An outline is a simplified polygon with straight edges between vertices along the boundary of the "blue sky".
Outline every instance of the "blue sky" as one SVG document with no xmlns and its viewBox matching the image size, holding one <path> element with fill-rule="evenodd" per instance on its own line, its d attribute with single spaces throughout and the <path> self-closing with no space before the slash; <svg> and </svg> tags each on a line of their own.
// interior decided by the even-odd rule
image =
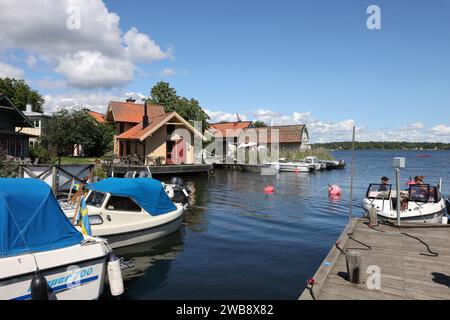
<svg viewBox="0 0 450 320">
<path fill-rule="evenodd" d="M 48 8 L 38 0 L 32 10 L 32 0 L 19 4 L 9 0 L 0 0 L 0 14 L 0 21 L 14 21 L 14 12 L 25 12 L 25 17 L 16 14 L 15 18 L 31 22 L 18 22 L 15 29 L 0 24 L 0 30 L 6 30 L 0 38 L 6 45 L 0 52 L 0 74 L 19 74 L 46 96 L 49 111 L 72 104 L 84 104 L 100 111 L 106 107 L 105 100 L 122 97 L 127 93 L 148 95 L 151 87 L 159 80 L 170 82 L 180 95 L 197 98 L 214 120 L 233 120 L 235 111 L 250 120 L 259 119 L 280 124 L 306 122 L 315 141 L 348 140 L 353 123 L 358 127 L 361 140 L 411 140 L 450 141 L 450 37 L 450 1 L 439 0 L 423 1 L 204 1 L 100 1 L 67 0 Z M 66 10 L 69 5 L 79 6 L 81 14 L 81 30 L 67 30 L 64 25 L 68 15 Z M 381 30 L 369 30 L 366 25 L 368 5 L 378 5 L 381 10 Z M 100 14 L 103 25 L 96 25 Z"/>
</svg>

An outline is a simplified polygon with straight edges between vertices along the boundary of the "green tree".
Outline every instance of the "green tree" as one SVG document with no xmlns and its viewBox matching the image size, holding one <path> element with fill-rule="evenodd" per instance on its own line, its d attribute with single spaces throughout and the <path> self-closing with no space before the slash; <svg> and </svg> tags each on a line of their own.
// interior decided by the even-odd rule
<svg viewBox="0 0 450 320">
<path fill-rule="evenodd" d="M 66 155 L 71 154 L 75 145 L 80 144 L 86 156 L 92 156 L 99 157 L 112 150 L 114 131 L 111 125 L 107 124 L 101 124 L 94 120 L 88 113 L 89 110 L 84 108 L 74 108 L 72 109 L 59 109 L 53 116 L 49 122 L 47 135 L 43 137 L 42 141 L 43 145 L 56 147 L 59 155 Z"/>
<path fill-rule="evenodd" d="M 258 120 L 253 122 L 252 121 L 252 125 L 255 127 L 267 127 L 267 124 L 265 122 Z"/>
<path fill-rule="evenodd" d="M 197 99 L 189 99 L 184 97 L 178 96 L 175 89 L 171 87 L 169 83 L 163 82 L 158 82 L 151 90 L 151 97 L 149 101 L 153 104 L 163 106 L 166 112 L 170 112 L 175 111 L 182 117 L 193 124 L 194 121 L 202 121 L 202 131 L 209 127 L 208 119 L 210 119 L 199 103 Z"/>
<path fill-rule="evenodd" d="M 33 111 L 43 113 L 43 106 L 45 102 L 44 98 L 37 91 L 32 89 L 26 84 L 24 80 L 18 80 L 10 78 L 0 78 L 0 91 L 4 94 L 22 111 L 26 110 L 26 105 L 31 103 Z"/>
<path fill-rule="evenodd" d="M 12 177 L 16 176 L 18 171 L 18 167 L 17 163 L 12 160 L 8 158 L 6 150 L 0 147 L 0 177 Z"/>
</svg>

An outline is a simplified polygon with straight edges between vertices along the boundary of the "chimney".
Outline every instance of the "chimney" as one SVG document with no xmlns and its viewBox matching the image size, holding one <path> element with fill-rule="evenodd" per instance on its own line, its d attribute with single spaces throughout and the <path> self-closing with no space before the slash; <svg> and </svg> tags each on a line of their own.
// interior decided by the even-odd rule
<svg viewBox="0 0 450 320">
<path fill-rule="evenodd" d="M 135 103 L 136 100 L 131 97 L 130 97 L 125 101 L 128 103 Z"/>
<path fill-rule="evenodd" d="M 144 108 L 143 125 L 143 129 L 144 129 L 149 125 L 147 111 L 147 100 L 145 100 L 144 103 Z"/>
<path fill-rule="evenodd" d="M 26 112 L 30 112 L 31 114 L 32 110 L 32 105 L 30 104 L 26 104 Z"/>
</svg>

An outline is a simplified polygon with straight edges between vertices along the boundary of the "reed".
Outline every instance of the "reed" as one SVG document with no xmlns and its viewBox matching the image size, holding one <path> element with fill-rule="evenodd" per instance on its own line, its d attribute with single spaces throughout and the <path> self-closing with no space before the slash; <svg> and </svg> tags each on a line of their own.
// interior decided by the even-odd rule
<svg viewBox="0 0 450 320">
<path fill-rule="evenodd" d="M 322 148 L 311 148 L 310 150 L 294 151 L 286 150 L 280 151 L 280 156 L 281 158 L 285 158 L 290 161 L 299 161 L 309 156 L 314 156 L 322 160 L 335 160 L 331 154 L 330 153 L 328 149 Z"/>
</svg>

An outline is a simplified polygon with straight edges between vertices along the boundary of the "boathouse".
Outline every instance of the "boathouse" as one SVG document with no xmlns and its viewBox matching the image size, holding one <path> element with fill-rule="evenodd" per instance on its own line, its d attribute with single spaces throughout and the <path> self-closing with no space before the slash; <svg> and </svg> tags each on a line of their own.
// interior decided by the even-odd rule
<svg viewBox="0 0 450 320">
<path fill-rule="evenodd" d="M 142 104 L 136 103 L 133 99 L 129 99 L 125 102 L 110 101 L 105 117 L 105 121 L 113 124 L 116 132 L 114 139 L 114 154 L 116 158 L 120 158 L 131 157 L 141 164 L 147 165 L 162 164 L 193 164 L 195 159 L 194 138 L 204 139 L 202 133 L 198 131 L 187 121 L 175 112 L 166 113 L 163 107 L 154 105 L 147 104 L 147 108 Z"/>
<path fill-rule="evenodd" d="M 29 138 L 35 136 L 22 132 L 23 128 L 32 128 L 34 127 L 32 123 L 25 115 L 22 111 L 20 111 L 6 95 L 0 93 L 0 148 L 5 149 L 8 155 L 23 158 L 28 156 Z M 16 126 L 18 129 L 16 132 Z"/>
<path fill-rule="evenodd" d="M 255 144 L 263 144 L 269 147 L 272 142 L 279 142 L 279 151 L 301 151 L 311 149 L 309 135 L 306 125 L 288 125 L 276 126 L 254 127 L 251 121 L 237 121 L 235 122 L 224 122 L 211 124 L 210 131 L 214 136 L 216 138 L 223 138 L 224 148 L 228 142 L 228 150 L 232 152 L 236 149 L 239 144 L 244 143 L 249 143 L 251 139 Z M 278 133 L 278 139 L 276 136 Z"/>
</svg>

